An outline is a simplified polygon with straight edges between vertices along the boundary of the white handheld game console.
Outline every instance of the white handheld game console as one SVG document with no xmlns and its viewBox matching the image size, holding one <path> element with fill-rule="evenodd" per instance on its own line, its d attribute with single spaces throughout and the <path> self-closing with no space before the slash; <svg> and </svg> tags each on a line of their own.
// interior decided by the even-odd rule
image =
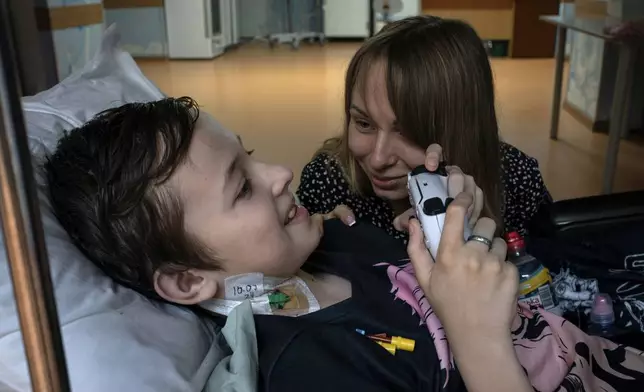
<svg viewBox="0 0 644 392">
<path fill-rule="evenodd" d="M 448 176 L 444 164 L 440 164 L 436 171 L 431 172 L 423 166 L 419 166 L 413 170 L 408 175 L 408 190 L 410 198 L 410 202 L 415 211 L 416 216 L 420 223 L 424 234 L 426 246 L 435 261 L 437 256 L 447 208 L 453 199 L 448 196 L 447 183 Z M 466 218 L 464 234 L 465 241 L 472 234 Z"/>
</svg>

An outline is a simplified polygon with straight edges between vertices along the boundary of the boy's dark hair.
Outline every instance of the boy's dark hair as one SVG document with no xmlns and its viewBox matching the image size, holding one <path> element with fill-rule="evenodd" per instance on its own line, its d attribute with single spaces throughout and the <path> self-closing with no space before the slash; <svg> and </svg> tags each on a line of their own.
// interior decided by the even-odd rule
<svg viewBox="0 0 644 392">
<path fill-rule="evenodd" d="M 47 158 L 45 168 L 53 211 L 77 247 L 108 275 L 118 282 L 153 298 L 157 298 L 152 277 L 157 269 L 172 272 L 188 268 L 219 269 L 212 253 L 184 230 L 182 206 L 177 197 L 163 186 L 175 170 L 187 157 L 199 111 L 197 103 L 188 97 L 164 99 L 148 103 L 132 103 L 104 111 L 82 126 L 67 133 L 59 142 L 55 153 Z"/>
</svg>

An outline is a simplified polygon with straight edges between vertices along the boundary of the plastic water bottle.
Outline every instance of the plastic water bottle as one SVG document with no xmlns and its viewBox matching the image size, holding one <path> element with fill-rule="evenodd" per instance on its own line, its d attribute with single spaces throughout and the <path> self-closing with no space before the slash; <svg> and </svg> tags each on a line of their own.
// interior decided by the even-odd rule
<svg viewBox="0 0 644 392">
<path fill-rule="evenodd" d="M 590 322 L 588 326 L 588 334 L 598 336 L 609 338 L 615 335 L 616 330 L 614 326 L 615 317 L 614 314 L 612 300 L 608 294 L 600 294 L 595 295 L 592 309 L 590 315 Z"/>
<path fill-rule="evenodd" d="M 511 232 L 506 235 L 506 240 L 508 247 L 508 255 L 509 261 L 516 265 L 519 271 L 520 281 L 520 290 L 519 301 L 529 306 L 530 310 L 537 310 L 541 308 L 558 315 L 562 315 L 563 312 L 559 306 L 552 285 L 552 280 L 548 269 L 543 266 L 539 260 L 526 252 L 524 239 L 516 232 Z"/>
</svg>

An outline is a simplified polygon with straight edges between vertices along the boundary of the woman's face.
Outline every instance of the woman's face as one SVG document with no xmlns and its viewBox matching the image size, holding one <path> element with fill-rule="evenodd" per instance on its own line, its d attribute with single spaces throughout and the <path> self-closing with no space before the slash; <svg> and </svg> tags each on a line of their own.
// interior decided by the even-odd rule
<svg viewBox="0 0 644 392">
<path fill-rule="evenodd" d="M 293 194 L 288 189 L 294 174 L 285 167 L 259 162 L 247 154 L 237 137 L 222 128 L 206 115 L 201 115 L 192 139 L 187 161 L 178 168 L 171 178 L 170 185 L 178 190 L 185 213 L 185 229 L 203 244 L 214 251 L 217 259 L 221 261 L 226 276 L 257 272 L 272 276 L 291 276 L 299 269 L 318 244 L 321 236 L 321 228 L 312 222 L 306 210 L 296 206 Z"/>
<path fill-rule="evenodd" d="M 348 142 L 349 148 L 368 178 L 376 195 L 384 199 L 392 201 L 406 200 L 408 195 L 406 187 L 407 179 L 407 173 L 412 169 L 408 164 L 412 154 L 416 159 L 420 150 L 403 137 L 392 108 L 389 102 L 385 77 L 385 70 L 384 63 L 380 62 L 371 68 L 366 78 L 364 88 L 353 88 L 350 112 L 350 122 L 348 130 Z"/>
</svg>

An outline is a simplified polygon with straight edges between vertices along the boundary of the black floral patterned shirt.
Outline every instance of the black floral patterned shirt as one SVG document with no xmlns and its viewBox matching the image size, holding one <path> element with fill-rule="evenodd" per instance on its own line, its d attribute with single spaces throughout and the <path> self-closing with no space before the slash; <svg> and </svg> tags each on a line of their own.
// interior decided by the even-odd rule
<svg viewBox="0 0 644 392">
<path fill-rule="evenodd" d="M 320 154 L 305 166 L 302 172 L 300 184 L 296 193 L 301 203 L 311 213 L 328 213 L 341 203 L 352 209 L 358 220 L 368 222 L 383 229 L 393 237 L 407 242 L 407 234 L 398 231 L 393 227 L 394 211 L 388 202 L 375 196 L 361 196 L 354 193 L 349 186 L 338 163 L 328 155 Z M 502 154 L 501 162 L 503 194 L 505 202 L 504 215 L 504 223 L 506 230 L 517 230 L 521 235 L 526 235 L 526 226 L 542 205 L 552 201 L 541 176 L 537 161 L 509 144 L 501 143 L 500 147 Z"/>
</svg>

